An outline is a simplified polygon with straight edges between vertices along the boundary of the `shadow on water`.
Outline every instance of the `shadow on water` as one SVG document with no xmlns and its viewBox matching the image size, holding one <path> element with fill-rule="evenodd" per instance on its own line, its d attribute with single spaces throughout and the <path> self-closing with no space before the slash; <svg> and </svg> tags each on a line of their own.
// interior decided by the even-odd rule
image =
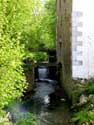
<svg viewBox="0 0 94 125">
<path fill-rule="evenodd" d="M 70 119 L 71 114 L 68 107 L 70 107 L 69 106 L 64 95 L 62 94 L 64 94 L 60 87 L 59 87 L 57 82 L 55 80 L 51 80 L 47 78 L 48 74 L 48 69 L 44 67 L 40 67 L 38 70 L 39 79 L 37 79 L 35 83 L 36 85 L 34 94 L 29 98 L 25 98 L 21 104 L 16 104 L 16 107 L 14 106 L 16 109 L 16 111 L 18 106 L 20 112 L 30 112 L 37 116 L 37 121 L 36 119 L 37 125 L 73 125 L 73 123 L 71 123 L 71 117 Z"/>
</svg>

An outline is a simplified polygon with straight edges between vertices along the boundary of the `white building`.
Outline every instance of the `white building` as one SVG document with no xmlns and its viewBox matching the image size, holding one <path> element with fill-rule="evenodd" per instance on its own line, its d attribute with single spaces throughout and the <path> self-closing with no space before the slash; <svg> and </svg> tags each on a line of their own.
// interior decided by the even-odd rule
<svg viewBox="0 0 94 125">
<path fill-rule="evenodd" d="M 73 78 L 89 78 L 94 77 L 94 12 L 94 0 L 73 0 L 73 4 L 72 17 L 72 42 L 73 40 L 72 47 L 72 72 Z"/>
</svg>

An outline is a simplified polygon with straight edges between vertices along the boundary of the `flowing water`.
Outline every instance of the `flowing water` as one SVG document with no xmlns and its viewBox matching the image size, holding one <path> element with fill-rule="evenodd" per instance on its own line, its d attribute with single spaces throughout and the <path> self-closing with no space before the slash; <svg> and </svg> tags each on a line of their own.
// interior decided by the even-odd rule
<svg viewBox="0 0 94 125">
<path fill-rule="evenodd" d="M 70 116 L 70 111 L 69 111 L 67 102 L 64 102 L 66 101 L 62 98 L 61 100 L 54 100 L 51 102 L 49 95 L 49 94 L 54 92 L 54 88 L 50 83 L 42 82 L 38 82 L 37 85 L 37 89 L 36 87 L 35 93 L 33 97 L 33 99 L 31 99 L 28 103 L 27 102 L 25 106 L 28 111 L 30 111 L 38 116 L 40 118 L 37 121 L 37 125 L 74 125 L 71 123 Z"/>
<path fill-rule="evenodd" d="M 35 91 L 31 98 L 24 101 L 23 105 L 20 105 L 20 111 L 24 112 L 28 112 L 27 111 L 32 113 L 37 116 L 37 121 L 36 119 L 37 125 L 73 125 L 73 123 L 71 123 L 71 119 L 70 117 L 71 115 L 68 107 L 68 103 L 65 101 L 67 100 L 62 97 L 62 98 L 55 97 L 54 93 L 55 91 L 58 87 L 58 86 L 57 82 L 53 80 L 49 80 L 47 77 L 48 71 L 45 67 L 43 69 L 43 67 L 39 69 L 38 68 L 39 77 L 39 81 L 37 80 L 36 84 Z"/>
</svg>

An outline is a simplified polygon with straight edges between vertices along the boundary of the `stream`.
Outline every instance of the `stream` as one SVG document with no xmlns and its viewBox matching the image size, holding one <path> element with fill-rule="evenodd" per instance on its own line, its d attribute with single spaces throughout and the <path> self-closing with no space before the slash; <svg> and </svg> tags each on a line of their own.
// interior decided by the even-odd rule
<svg viewBox="0 0 94 125">
<path fill-rule="evenodd" d="M 69 105 L 66 100 L 66 98 L 62 96 L 61 97 L 57 94 L 59 93 L 58 90 L 60 89 L 57 82 L 54 80 L 52 80 L 48 79 L 48 72 L 47 68 L 43 67 L 41 67 L 38 69 L 39 77 L 35 83 L 36 86 L 34 92 L 30 98 L 23 101 L 23 102 L 21 105 L 20 103 L 13 106 L 16 111 L 19 110 L 18 117 L 21 111 L 22 112 L 30 112 L 37 116 L 39 118 L 36 120 L 37 124 L 35 125 L 74 125 L 71 121 L 71 117 L 70 119 L 71 114 L 69 110 Z M 29 123 L 28 125 L 30 125 Z"/>
</svg>

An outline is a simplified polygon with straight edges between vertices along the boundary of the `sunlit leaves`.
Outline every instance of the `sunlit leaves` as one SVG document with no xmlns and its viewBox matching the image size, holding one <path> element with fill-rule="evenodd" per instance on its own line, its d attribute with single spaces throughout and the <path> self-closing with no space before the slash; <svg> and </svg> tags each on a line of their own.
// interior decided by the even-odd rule
<svg viewBox="0 0 94 125">
<path fill-rule="evenodd" d="M 23 67 L 22 69 L 23 61 L 23 57 L 24 53 L 23 47 L 20 40 L 21 39 L 21 35 L 23 31 L 24 24 L 26 24 L 26 20 L 24 20 L 26 15 L 25 14 L 23 10 L 26 9 L 23 4 L 25 1 L 23 0 L 23 2 L 18 0 L 0 0 L 0 109 L 10 102 L 12 100 L 21 96 L 23 91 L 24 91 L 24 87 L 25 89 L 27 85 L 24 74 L 23 73 Z"/>
<path fill-rule="evenodd" d="M 55 5 L 56 7 L 55 3 L 56 4 L 55 0 L 46 0 L 46 2 L 41 2 L 41 0 L 32 0 L 33 2 L 34 3 L 30 6 L 33 6 L 30 8 L 33 8 L 31 12 L 31 23 L 26 31 L 27 31 L 29 32 L 25 33 L 26 37 L 24 38 L 26 38 L 24 42 L 26 41 L 26 47 L 29 48 L 27 47 L 36 48 L 40 48 L 38 47 L 42 44 L 44 44 L 46 48 L 53 48 L 55 47 L 56 37 L 56 12 L 55 7 L 56 9 Z"/>
</svg>

